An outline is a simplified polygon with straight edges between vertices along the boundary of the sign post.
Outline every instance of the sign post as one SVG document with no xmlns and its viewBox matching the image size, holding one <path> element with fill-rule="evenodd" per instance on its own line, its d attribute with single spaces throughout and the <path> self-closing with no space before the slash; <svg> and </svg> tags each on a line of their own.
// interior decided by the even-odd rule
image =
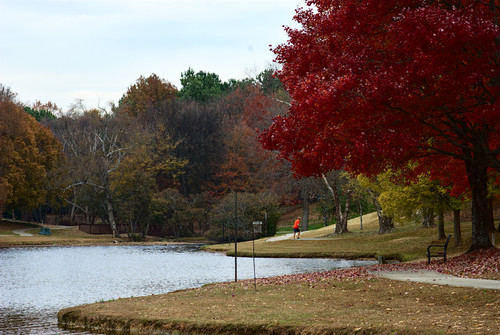
<svg viewBox="0 0 500 335">
<path fill-rule="evenodd" d="M 234 224 L 235 236 L 235 278 L 235 282 L 237 282 L 237 243 L 238 235 L 237 228 L 238 224 L 237 211 L 237 194 L 235 191 L 234 195 L 235 199 L 235 214 L 234 212 L 235 218 Z"/>
<path fill-rule="evenodd" d="M 253 224 L 253 260 L 254 280 L 254 287 L 256 291 L 256 277 L 255 258 L 255 235 L 257 234 L 261 234 L 262 232 L 262 221 L 254 221 Z"/>
</svg>

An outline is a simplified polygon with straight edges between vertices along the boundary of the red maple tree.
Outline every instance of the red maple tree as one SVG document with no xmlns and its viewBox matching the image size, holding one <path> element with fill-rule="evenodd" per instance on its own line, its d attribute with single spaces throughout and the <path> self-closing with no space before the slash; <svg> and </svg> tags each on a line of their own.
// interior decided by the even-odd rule
<svg viewBox="0 0 500 335">
<path fill-rule="evenodd" d="M 403 167 L 413 160 L 438 177 L 439 164 L 422 164 L 434 160 L 459 161 L 466 175 L 449 174 L 455 178 L 467 178 L 472 196 L 473 234 L 470 251 L 491 247 L 486 224 L 487 200 L 487 169 L 500 170 L 500 100 L 500 31 L 499 27 L 500 1 L 465 1 L 370 0 L 364 1 L 346 0 L 308 0 L 306 8 L 298 8 L 294 19 L 302 26 L 296 29 L 286 28 L 289 38 L 288 42 L 275 48 L 276 61 L 284 67 L 277 73 L 293 100 L 289 114 L 276 118 L 272 126 L 262 134 L 261 140 L 265 148 L 280 151 L 282 157 L 291 161 L 294 171 L 301 175 L 314 175 L 334 169 L 343 169 L 372 176 L 388 167 Z"/>
</svg>

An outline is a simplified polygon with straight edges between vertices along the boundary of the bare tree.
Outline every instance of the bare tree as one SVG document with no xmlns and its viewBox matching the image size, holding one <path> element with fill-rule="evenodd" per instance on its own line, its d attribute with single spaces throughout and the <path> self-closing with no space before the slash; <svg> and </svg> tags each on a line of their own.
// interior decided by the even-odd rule
<svg viewBox="0 0 500 335">
<path fill-rule="evenodd" d="M 58 123 L 53 125 L 54 132 L 62 142 L 68 162 L 68 181 L 66 189 L 71 191 L 69 196 L 65 200 L 72 205 L 72 214 L 78 209 L 85 213 L 89 217 L 89 207 L 83 202 L 80 196 L 85 189 L 92 188 L 96 198 L 100 199 L 102 218 L 109 223 L 114 236 L 118 236 L 115 218 L 113 199 L 118 184 L 113 182 L 113 178 L 128 152 L 133 146 L 133 142 L 130 129 L 130 124 L 124 119 L 117 119 L 111 114 L 97 110 L 90 110 L 80 114 L 74 114 L 70 117 L 62 118 Z"/>
</svg>

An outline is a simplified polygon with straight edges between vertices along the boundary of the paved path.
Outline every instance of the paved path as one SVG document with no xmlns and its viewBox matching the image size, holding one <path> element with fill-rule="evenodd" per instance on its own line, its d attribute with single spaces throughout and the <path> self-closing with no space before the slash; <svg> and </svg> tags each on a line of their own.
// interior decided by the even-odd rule
<svg viewBox="0 0 500 335">
<path fill-rule="evenodd" d="M 424 270 L 412 270 L 408 271 L 373 271 L 372 273 L 377 276 L 395 280 L 410 281 L 434 284 L 439 285 L 445 285 L 463 287 L 468 287 L 484 289 L 493 289 L 500 290 L 500 280 L 473 279 L 456 277 L 439 273 L 434 271 Z"/>
<path fill-rule="evenodd" d="M 372 273 L 377 276 L 395 280 L 420 282 L 438 285 L 445 285 L 463 287 L 469 287 L 483 289 L 491 289 L 500 290 L 500 280 L 473 279 L 467 278 L 463 278 L 442 274 L 436 271 L 422 270 L 410 270 L 406 271 L 373 271 Z M 266 240 L 268 242 L 273 242 L 285 240 L 293 238 L 293 233 L 289 233 L 278 236 L 272 237 Z M 302 238 L 299 240 L 312 240 L 314 239 Z"/>
<path fill-rule="evenodd" d="M 278 236 L 273 237 L 266 240 L 268 242 L 273 242 L 278 241 L 285 240 L 289 239 L 293 237 L 293 233 L 289 233 L 291 234 L 285 234 Z"/>
<path fill-rule="evenodd" d="M 29 228 L 27 229 L 12 230 L 14 231 L 12 232 L 18 235 L 26 237 L 33 236 L 32 234 L 28 233 L 25 232 L 28 230 L 34 229 L 33 228 Z"/>
<path fill-rule="evenodd" d="M 29 229 L 25 229 L 13 230 L 13 234 L 14 233 L 21 236 L 27 237 L 34 236 L 33 234 L 25 232 L 28 230 L 37 229 L 35 228 L 27 228 Z M 56 229 L 68 229 L 72 227 L 70 226 L 59 226 L 55 227 L 50 227 L 49 229 L 53 230 Z"/>
<path fill-rule="evenodd" d="M 286 234 L 278 236 L 273 237 L 266 240 L 266 242 L 273 242 L 290 239 L 293 239 L 293 233 L 288 233 L 290 234 Z M 332 240 L 332 238 L 313 238 L 302 237 L 298 240 L 300 241 L 323 240 Z M 302 235 L 300 236 L 303 236 L 303 232 Z"/>
</svg>

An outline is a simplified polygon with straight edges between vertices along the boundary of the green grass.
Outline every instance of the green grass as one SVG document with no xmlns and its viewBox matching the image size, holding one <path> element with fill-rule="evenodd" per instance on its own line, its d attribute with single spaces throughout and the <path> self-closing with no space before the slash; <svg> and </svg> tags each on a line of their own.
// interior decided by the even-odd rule
<svg viewBox="0 0 500 335">
<path fill-rule="evenodd" d="M 383 234 L 378 234 L 378 221 L 375 213 L 363 217 L 363 230 L 360 229 L 359 218 L 351 219 L 348 225 L 349 233 L 338 235 L 332 235 L 334 226 L 328 226 L 301 233 L 301 240 L 290 239 L 276 242 L 267 242 L 268 238 L 259 239 L 255 241 L 255 256 L 260 257 L 317 257 L 340 258 L 368 258 L 372 259 L 382 256 L 386 258 L 401 261 L 425 260 L 427 245 L 444 242 L 436 240 L 438 236 L 437 227 L 423 228 L 419 225 L 409 225 L 397 227 L 391 233 Z M 464 245 L 455 248 L 453 236 L 448 247 L 448 254 L 452 256 L 464 253 L 471 244 L 471 226 L 469 222 L 461 225 Z M 252 256 L 253 248 L 252 242 L 239 242 L 238 247 L 238 256 Z M 205 246 L 207 250 L 226 252 L 229 255 L 234 255 L 234 244 Z M 445 223 L 446 234 L 453 234 L 453 223 Z M 500 242 L 500 234 L 496 231 L 496 240 Z"/>
<path fill-rule="evenodd" d="M 6 219 L 3 219 L 0 223 L 0 235 L 13 235 L 17 236 L 17 234 L 13 233 L 13 230 L 18 230 L 29 229 L 31 228 L 36 229 L 36 228 L 40 229 L 40 225 L 24 222 L 15 221 Z"/>
</svg>

